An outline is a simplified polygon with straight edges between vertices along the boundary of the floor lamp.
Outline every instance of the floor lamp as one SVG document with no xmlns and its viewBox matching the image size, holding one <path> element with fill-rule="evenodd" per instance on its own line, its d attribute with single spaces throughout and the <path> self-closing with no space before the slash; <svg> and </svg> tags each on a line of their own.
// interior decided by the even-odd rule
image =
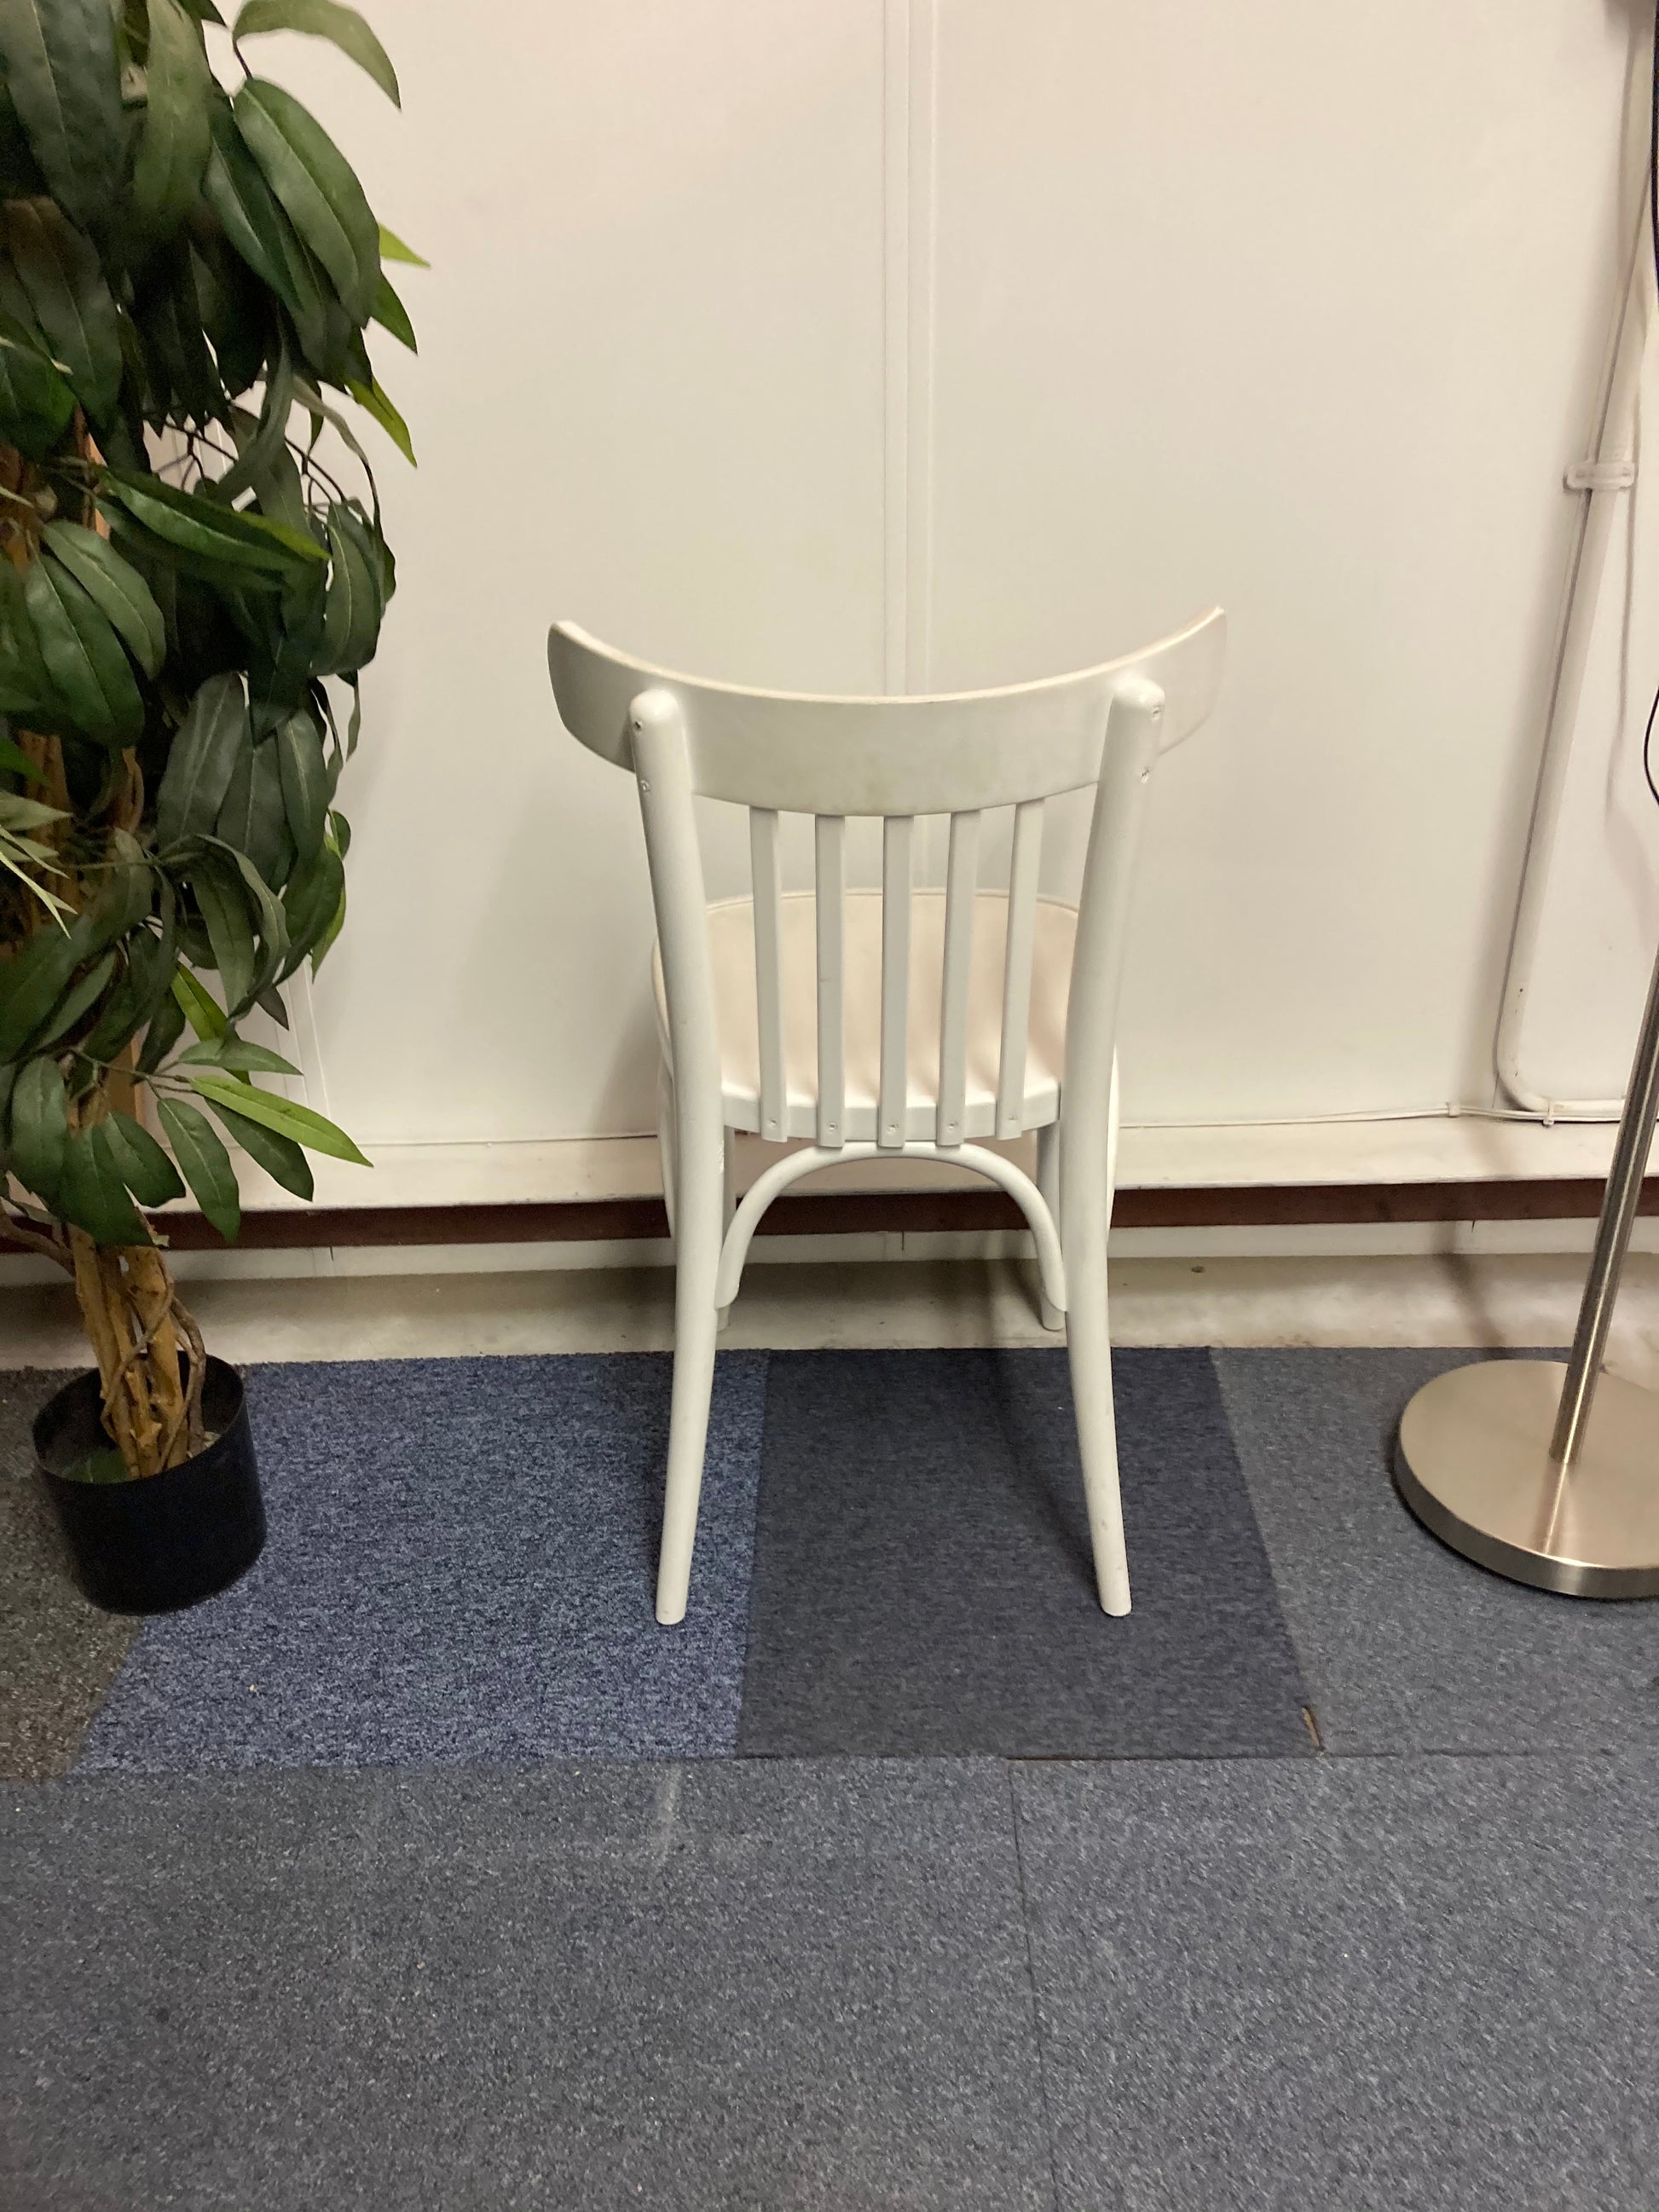
<svg viewBox="0 0 1659 2212">
<path fill-rule="evenodd" d="M 1401 1420 L 1395 1455 L 1395 1480 L 1407 1504 L 1437 1535 L 1474 1561 L 1517 1581 L 1571 1595 L 1611 1598 L 1659 1595 L 1659 1395 L 1601 1371 L 1611 1320 L 1659 1111 L 1659 959 L 1655 963 L 1569 1362 L 1499 1359 L 1464 1365 L 1441 1376 L 1415 1394 Z M 1659 266 L 1659 52 L 1655 56 L 1654 130 L 1650 144 L 1650 209 L 1657 273 Z M 1613 379 L 1640 374 L 1640 349 L 1615 344 Z M 1622 413 L 1611 393 L 1602 424 Z M 1590 485 L 1593 471 L 1568 478 Z M 1552 720 L 1563 706 L 1558 685 Z"/>
</svg>

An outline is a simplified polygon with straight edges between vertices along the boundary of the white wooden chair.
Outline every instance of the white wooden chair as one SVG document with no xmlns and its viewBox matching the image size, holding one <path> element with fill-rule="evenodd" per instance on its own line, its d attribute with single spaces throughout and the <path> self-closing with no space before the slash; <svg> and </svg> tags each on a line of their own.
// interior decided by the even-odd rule
<svg viewBox="0 0 1659 2212">
<path fill-rule="evenodd" d="M 1046 1322 L 1066 1329 L 1098 1594 L 1109 1614 L 1129 1611 L 1110 1374 L 1106 1263 L 1116 1137 L 1115 1021 L 1133 866 L 1153 763 L 1206 719 L 1218 687 L 1225 628 L 1219 611 L 1146 652 L 1049 681 L 953 696 L 858 698 L 772 693 L 687 678 L 632 659 L 564 623 L 550 632 L 549 662 L 560 716 L 573 736 L 637 779 L 657 923 L 656 985 L 663 1053 L 659 1133 L 677 1266 L 676 1345 L 657 1620 L 679 1622 L 687 1601 L 718 1332 L 762 1213 L 778 1193 L 815 1168 L 881 1156 L 939 1158 L 979 1170 L 1016 1199 L 1035 1237 Z M 748 808 L 753 896 L 708 904 L 693 805 L 697 793 Z M 1096 796 L 1078 908 L 1037 895 L 1044 801 L 1091 786 Z M 880 890 L 846 888 L 845 824 L 860 816 L 882 819 Z M 815 890 L 781 890 L 780 814 L 812 816 Z M 805 1147 L 780 1153 L 736 1206 L 731 1197 L 732 1135 L 738 1130 Z M 914 889 L 911 866 L 918 817 L 950 816 L 945 890 Z M 1013 810 L 1006 888 L 980 888 L 981 815 Z M 1037 1181 L 975 1139 L 1011 1138 L 1037 1133 Z"/>
</svg>

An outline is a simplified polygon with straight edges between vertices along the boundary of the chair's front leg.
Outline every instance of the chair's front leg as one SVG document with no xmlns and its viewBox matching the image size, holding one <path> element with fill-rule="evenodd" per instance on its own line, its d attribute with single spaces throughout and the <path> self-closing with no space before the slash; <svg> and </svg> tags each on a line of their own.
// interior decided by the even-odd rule
<svg viewBox="0 0 1659 2212">
<path fill-rule="evenodd" d="M 671 1240 L 675 1235 L 676 1199 L 676 1109 L 672 1077 L 665 1057 L 659 1059 L 658 1078 L 658 1137 L 663 1195 Z"/>
<path fill-rule="evenodd" d="M 1081 1462 L 1099 1601 L 1108 1614 L 1124 1615 L 1130 1611 L 1130 1591 L 1119 1477 L 1108 1308 L 1107 1244 L 1113 1186 L 1114 1116 L 1109 1112 L 1090 1125 L 1062 1126 L 1061 1240 L 1066 1273 L 1067 1346 Z"/>
<path fill-rule="evenodd" d="M 1060 1224 L 1059 1123 L 1055 1121 L 1038 1129 L 1036 1139 L 1036 1187 L 1058 1229 Z M 1065 1312 L 1052 1304 L 1042 1288 L 1039 1272 L 1039 1305 L 1042 1324 L 1048 1330 L 1058 1332 L 1066 1327 Z"/>
<path fill-rule="evenodd" d="M 721 1152 L 713 1144 L 687 1144 L 680 1151 L 677 1203 L 675 1349 L 665 1497 L 656 1599 L 656 1617 L 662 1625 L 678 1624 L 685 1613 L 706 1445 L 718 1322 L 714 1297 L 721 1244 L 724 1179 Z"/>
<path fill-rule="evenodd" d="M 738 1201 L 736 1182 L 735 1132 L 728 1127 L 724 1132 L 722 1232 L 722 1242 L 732 1224 Z M 723 1332 L 729 1322 L 731 1309 L 729 1304 L 717 1309 L 717 1328 Z"/>
</svg>

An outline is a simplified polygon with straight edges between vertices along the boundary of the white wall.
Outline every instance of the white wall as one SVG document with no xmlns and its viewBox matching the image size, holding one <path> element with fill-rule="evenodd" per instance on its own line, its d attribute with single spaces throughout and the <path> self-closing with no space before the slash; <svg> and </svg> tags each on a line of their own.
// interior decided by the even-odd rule
<svg viewBox="0 0 1659 2212">
<path fill-rule="evenodd" d="M 312 97 L 358 159 L 379 210 L 434 263 L 404 287 L 422 338 L 418 364 L 386 343 L 382 374 L 410 419 L 422 467 L 381 471 L 401 579 L 350 781 L 352 919 L 315 992 L 319 1084 L 332 1111 L 369 1143 L 592 1138 L 653 1126 L 646 888 L 631 788 L 558 731 L 542 661 L 547 620 L 564 613 L 653 659 L 763 682 L 861 689 L 1001 681 L 1106 656 L 1219 599 L 1233 618 L 1223 713 L 1162 775 L 1141 902 L 1124 1054 L 1132 1117 L 1336 1114 L 1491 1099 L 1490 1042 L 1571 511 L 1560 474 L 1583 440 L 1642 156 L 1626 131 L 1634 19 L 1610 0 L 1405 0 L 1363 11 L 1304 0 L 506 0 L 471 16 L 432 0 L 377 0 L 371 10 L 404 79 L 401 118 L 327 51 L 270 42 L 268 66 Z M 1558 1092 L 1618 1090 L 1659 905 L 1653 866 L 1659 821 L 1633 765 L 1642 717 L 1620 709 L 1659 682 L 1659 622 L 1635 620 L 1620 663 L 1624 549 L 1612 562 L 1529 1040 L 1539 1082 Z M 1646 491 L 1636 501 L 1634 602 L 1655 578 Z"/>
</svg>

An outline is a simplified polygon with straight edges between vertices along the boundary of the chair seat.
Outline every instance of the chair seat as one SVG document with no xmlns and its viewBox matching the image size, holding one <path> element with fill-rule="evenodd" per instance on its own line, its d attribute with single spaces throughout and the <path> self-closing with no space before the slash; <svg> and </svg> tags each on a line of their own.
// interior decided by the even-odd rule
<svg viewBox="0 0 1659 2212">
<path fill-rule="evenodd" d="M 724 1118 L 729 1128 L 758 1133 L 761 1124 L 753 903 L 739 897 L 708 909 L 708 939 L 720 1040 Z M 845 1140 L 875 1140 L 880 1060 L 882 898 L 874 890 L 847 891 L 843 902 Z M 1057 1119 L 1077 911 L 1063 902 L 1041 897 L 1036 902 L 1028 1045 L 1020 1121 L 1028 1129 Z M 782 896 L 781 959 L 787 1137 L 816 1135 L 817 1093 L 816 916 L 813 893 L 801 890 Z M 987 890 L 975 895 L 968 1006 L 964 1138 L 994 1135 L 1008 902 L 1006 892 Z M 945 902 L 942 890 L 913 893 L 906 1140 L 931 1140 L 935 1129 Z M 668 1055 L 666 1010 L 659 951 L 653 949 L 653 980 L 659 1032 Z"/>
</svg>

